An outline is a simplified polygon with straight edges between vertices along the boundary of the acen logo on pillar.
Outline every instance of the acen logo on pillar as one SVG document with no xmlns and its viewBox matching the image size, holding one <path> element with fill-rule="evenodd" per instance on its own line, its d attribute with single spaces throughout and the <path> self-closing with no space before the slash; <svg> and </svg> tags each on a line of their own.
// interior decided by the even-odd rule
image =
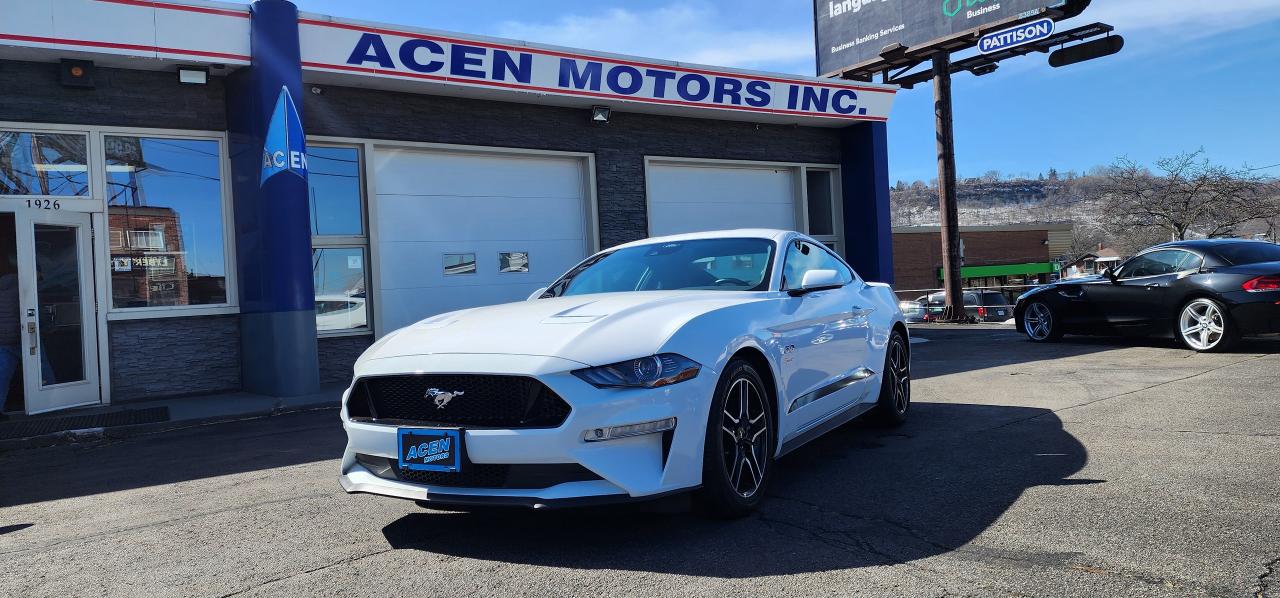
<svg viewBox="0 0 1280 598">
<path fill-rule="evenodd" d="M 287 87 L 283 86 L 274 107 L 265 140 L 263 151 L 260 186 L 273 176 L 281 172 L 290 172 L 305 179 L 307 172 L 307 161 L 305 139 L 300 117 Z"/>
</svg>

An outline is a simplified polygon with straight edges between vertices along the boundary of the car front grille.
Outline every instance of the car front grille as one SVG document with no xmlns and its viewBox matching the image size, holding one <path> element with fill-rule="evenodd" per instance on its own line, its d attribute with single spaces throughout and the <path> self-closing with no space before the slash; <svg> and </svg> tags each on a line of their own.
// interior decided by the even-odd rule
<svg viewBox="0 0 1280 598">
<path fill-rule="evenodd" d="M 349 416 L 356 420 L 393 425 L 423 425 L 513 429 L 554 428 L 562 424 L 569 415 L 570 406 L 554 392 L 539 381 L 530 377 L 500 375 L 425 374 L 369 377 L 357 382 L 348 404 Z M 446 401 L 440 400 L 443 392 L 453 396 Z"/>
<path fill-rule="evenodd" d="M 359 454 L 356 460 L 378 477 L 431 486 L 462 488 L 507 489 L 544 489 L 566 482 L 600 480 L 599 476 L 579 464 L 523 464 L 517 465 L 465 463 L 460 472 L 438 472 L 401 469 L 395 459 Z"/>
</svg>

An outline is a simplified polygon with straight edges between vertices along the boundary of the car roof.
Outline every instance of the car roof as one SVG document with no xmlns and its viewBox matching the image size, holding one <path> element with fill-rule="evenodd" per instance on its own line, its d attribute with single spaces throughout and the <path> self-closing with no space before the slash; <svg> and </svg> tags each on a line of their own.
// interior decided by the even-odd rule
<svg viewBox="0 0 1280 598">
<path fill-rule="evenodd" d="M 772 240 L 778 242 L 784 241 L 788 235 L 800 235 L 794 231 L 778 229 L 748 228 L 738 229 L 709 231 L 679 234 L 659 237 L 652 237 L 614 246 L 609 250 L 669 242 L 709 239 L 728 238 L 756 238 Z"/>
<path fill-rule="evenodd" d="M 1214 238 L 1212 239 L 1202 239 L 1174 241 L 1154 246 L 1150 249 L 1161 249 L 1180 248 L 1204 250 L 1220 247 L 1227 245 L 1242 244 L 1271 243 L 1268 241 L 1249 239 L 1227 238 Z"/>
</svg>

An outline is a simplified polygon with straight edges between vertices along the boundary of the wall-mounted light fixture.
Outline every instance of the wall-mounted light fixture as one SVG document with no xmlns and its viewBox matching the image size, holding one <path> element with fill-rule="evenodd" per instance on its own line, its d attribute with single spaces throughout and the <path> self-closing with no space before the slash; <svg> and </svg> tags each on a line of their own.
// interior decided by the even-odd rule
<svg viewBox="0 0 1280 598">
<path fill-rule="evenodd" d="M 598 106 L 600 105 L 591 107 L 591 122 L 595 124 L 606 124 L 609 122 L 611 115 L 611 109 L 607 106 Z"/>
<path fill-rule="evenodd" d="M 208 76 L 208 70 L 206 67 L 186 66 L 178 66 L 179 82 L 183 84 L 202 85 L 207 84 Z"/>
<path fill-rule="evenodd" d="M 94 64 L 92 61 L 80 60 L 62 59 L 60 67 L 60 80 L 62 85 L 68 87 L 91 88 L 95 87 L 94 80 Z"/>
</svg>

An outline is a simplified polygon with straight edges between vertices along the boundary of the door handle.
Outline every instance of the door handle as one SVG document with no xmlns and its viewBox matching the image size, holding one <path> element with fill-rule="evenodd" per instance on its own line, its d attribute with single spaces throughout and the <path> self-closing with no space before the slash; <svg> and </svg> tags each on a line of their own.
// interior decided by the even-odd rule
<svg viewBox="0 0 1280 598">
<path fill-rule="evenodd" d="M 30 346 L 29 349 L 30 355 L 37 355 L 37 327 L 35 322 L 27 322 L 27 331 L 29 335 Z"/>
<path fill-rule="evenodd" d="M 865 316 L 870 314 L 876 310 L 873 308 L 865 308 L 859 305 L 854 305 L 852 308 L 852 315 L 856 317 L 859 316 Z"/>
</svg>

